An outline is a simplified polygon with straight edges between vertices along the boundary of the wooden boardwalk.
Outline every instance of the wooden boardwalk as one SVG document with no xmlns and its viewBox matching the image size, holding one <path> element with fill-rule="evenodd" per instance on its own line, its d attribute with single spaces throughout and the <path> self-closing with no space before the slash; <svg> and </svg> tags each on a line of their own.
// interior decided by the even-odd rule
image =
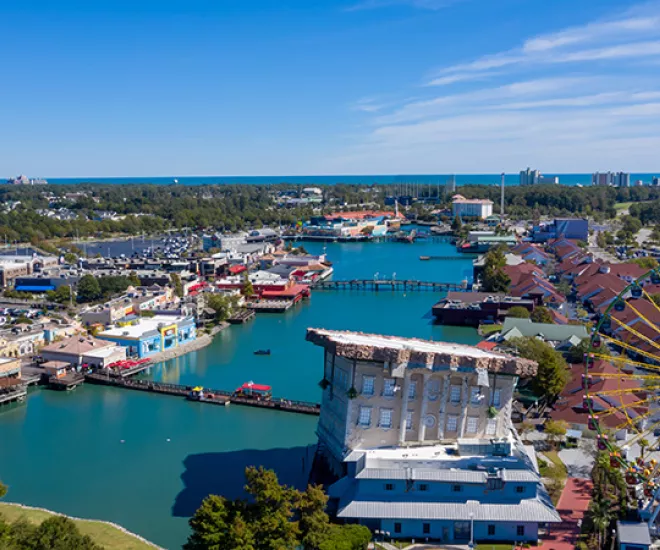
<svg viewBox="0 0 660 550">
<path fill-rule="evenodd" d="M 227 321 L 231 324 L 242 324 L 254 318 L 255 314 L 254 310 L 246 309 L 240 309 L 230 315 Z"/>
<path fill-rule="evenodd" d="M 13 402 L 22 402 L 26 399 L 27 393 L 27 387 L 23 384 L 18 385 L 0 389 L 0 405 L 9 404 Z"/>
<path fill-rule="evenodd" d="M 219 405 L 227 405 L 231 403 L 240 405 L 305 414 L 320 415 L 320 405 L 316 403 L 289 400 L 281 398 L 274 398 L 267 400 L 235 395 L 230 391 L 204 388 L 204 398 L 200 399 L 191 398 L 192 386 L 162 383 L 148 380 L 138 380 L 109 376 L 104 374 L 92 373 L 85 376 L 87 382 L 97 384 L 181 397 L 194 401 Z"/>
<path fill-rule="evenodd" d="M 313 288 L 316 290 L 355 290 L 378 291 L 401 291 L 405 292 L 410 291 L 460 291 L 466 289 L 461 283 L 453 283 L 433 282 L 413 280 L 384 280 L 362 279 L 354 279 L 352 280 L 340 280 L 320 281 L 314 284 Z"/>
</svg>

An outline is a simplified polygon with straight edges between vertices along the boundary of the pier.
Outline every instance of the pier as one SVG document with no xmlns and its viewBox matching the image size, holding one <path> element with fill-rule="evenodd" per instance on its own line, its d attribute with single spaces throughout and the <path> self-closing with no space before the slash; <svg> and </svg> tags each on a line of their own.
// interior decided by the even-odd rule
<svg viewBox="0 0 660 550">
<path fill-rule="evenodd" d="M 85 376 L 87 382 L 97 384 L 141 391 L 181 397 L 197 402 L 219 405 L 225 405 L 234 404 L 303 414 L 320 415 L 320 404 L 309 402 L 289 400 L 282 398 L 260 399 L 236 395 L 232 392 L 208 388 L 204 388 L 204 397 L 200 399 L 191 397 L 194 387 L 190 386 L 163 383 L 146 380 L 140 380 L 115 377 L 97 373 L 92 373 Z"/>
<path fill-rule="evenodd" d="M 69 372 L 64 376 L 59 378 L 55 376 L 51 376 L 48 380 L 48 386 L 54 389 L 70 391 L 74 389 L 85 382 L 85 377 L 83 374 L 75 372 Z"/>
<path fill-rule="evenodd" d="M 240 309 L 235 312 L 231 314 L 227 320 L 230 324 L 242 324 L 247 322 L 255 317 L 255 311 L 248 309 Z"/>
<path fill-rule="evenodd" d="M 247 307 L 253 312 L 278 313 L 282 313 L 293 307 L 294 303 L 293 301 L 285 300 L 261 300 L 261 301 L 249 303 Z"/>
<path fill-rule="evenodd" d="M 27 393 L 27 387 L 21 384 L 20 385 L 12 386 L 5 388 L 0 389 L 0 405 L 9 404 L 13 402 L 22 402 L 26 399 Z"/>
<path fill-rule="evenodd" d="M 462 291 L 467 289 L 462 283 L 431 282 L 414 280 L 389 280 L 355 279 L 353 280 L 343 280 L 321 281 L 314 284 L 313 288 L 316 290 L 348 290 L 385 291 Z"/>
</svg>

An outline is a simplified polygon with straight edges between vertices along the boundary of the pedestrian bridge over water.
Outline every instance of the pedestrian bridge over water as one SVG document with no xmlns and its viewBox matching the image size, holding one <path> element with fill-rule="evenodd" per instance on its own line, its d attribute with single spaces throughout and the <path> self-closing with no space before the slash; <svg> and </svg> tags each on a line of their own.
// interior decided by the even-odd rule
<svg viewBox="0 0 660 550">
<path fill-rule="evenodd" d="M 313 285 L 314 290 L 355 290 L 378 291 L 401 291 L 405 292 L 410 291 L 463 291 L 468 289 L 469 283 L 458 283 L 436 282 L 413 280 L 385 280 L 363 279 L 352 279 L 350 280 L 333 280 L 319 281 Z"/>
</svg>

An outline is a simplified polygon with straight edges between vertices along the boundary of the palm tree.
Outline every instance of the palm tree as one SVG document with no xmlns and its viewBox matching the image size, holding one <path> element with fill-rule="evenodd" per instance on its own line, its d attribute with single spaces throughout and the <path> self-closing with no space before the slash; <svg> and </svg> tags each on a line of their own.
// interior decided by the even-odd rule
<svg viewBox="0 0 660 550">
<path fill-rule="evenodd" d="M 638 443 L 640 447 L 641 458 L 643 459 L 644 457 L 645 451 L 650 445 L 648 440 L 644 438 L 643 438 L 638 441 Z"/>
<path fill-rule="evenodd" d="M 589 507 L 592 517 L 593 524 L 598 537 L 599 547 L 603 548 L 603 538 L 613 518 L 610 501 L 606 499 L 594 499 L 591 503 Z"/>
</svg>

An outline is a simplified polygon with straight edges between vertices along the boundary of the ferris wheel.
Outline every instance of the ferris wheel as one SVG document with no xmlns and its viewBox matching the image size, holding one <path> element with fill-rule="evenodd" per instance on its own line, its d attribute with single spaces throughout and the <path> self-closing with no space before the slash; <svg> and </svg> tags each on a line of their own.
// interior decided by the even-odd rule
<svg viewBox="0 0 660 550">
<path fill-rule="evenodd" d="M 640 502 L 643 517 L 653 525 L 660 511 L 660 306 L 652 297 L 660 292 L 660 270 L 656 268 L 630 284 L 613 298 L 598 320 L 593 330 L 588 351 L 584 357 L 585 371 L 582 377 L 584 391 L 582 407 L 588 411 L 588 427 L 596 432 L 596 443 L 599 450 L 608 452 L 611 466 L 622 469 L 626 482 L 636 494 Z"/>
</svg>

